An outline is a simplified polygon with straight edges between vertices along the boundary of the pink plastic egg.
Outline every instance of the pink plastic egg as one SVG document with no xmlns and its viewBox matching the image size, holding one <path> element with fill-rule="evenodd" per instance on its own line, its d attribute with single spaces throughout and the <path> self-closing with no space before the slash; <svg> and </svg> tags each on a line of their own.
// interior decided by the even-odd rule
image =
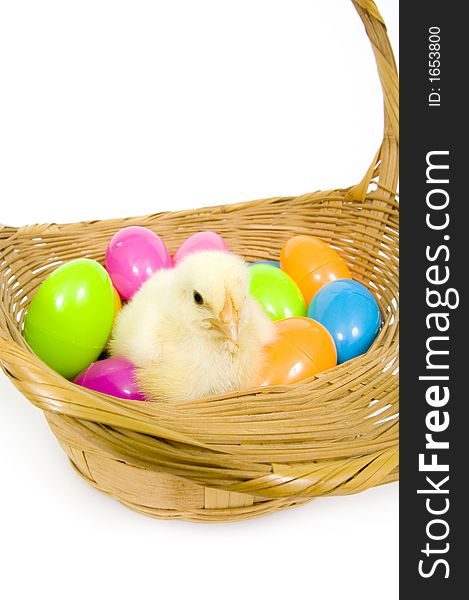
<svg viewBox="0 0 469 600">
<path fill-rule="evenodd" d="M 194 234 L 187 239 L 183 243 L 176 252 L 174 256 L 174 264 L 180 262 L 189 254 L 200 251 L 206 250 L 229 251 L 228 245 L 220 235 L 211 231 L 205 231 Z"/>
<path fill-rule="evenodd" d="M 95 391 L 121 398 L 131 400 L 145 400 L 144 396 L 138 389 L 135 380 L 135 368 L 129 361 L 124 358 L 118 357 L 113 357 L 92 363 L 90 366 L 77 376 L 74 382 L 79 385 Z"/>
<path fill-rule="evenodd" d="M 131 226 L 118 231 L 111 240 L 106 251 L 106 268 L 114 285 L 125 300 L 129 300 L 139 289 L 143 283 L 153 275 L 157 270 L 170 268 L 173 266 L 171 257 L 166 246 L 159 236 L 152 231 L 143 227 Z"/>
</svg>

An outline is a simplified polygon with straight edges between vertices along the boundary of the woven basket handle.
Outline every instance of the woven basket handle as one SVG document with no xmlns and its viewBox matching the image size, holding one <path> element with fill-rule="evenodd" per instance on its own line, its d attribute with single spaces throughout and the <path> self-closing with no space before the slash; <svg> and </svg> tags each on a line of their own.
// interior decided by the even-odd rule
<svg viewBox="0 0 469 600">
<path fill-rule="evenodd" d="M 396 190 L 398 177 L 399 123 L 399 82 L 396 64 L 385 24 L 377 7 L 373 0 L 351 0 L 363 22 L 374 53 L 383 93 L 384 101 L 384 130 L 383 141 L 372 163 L 360 183 L 350 189 L 348 194 L 348 198 L 361 201 L 365 200 L 371 181 L 377 177 L 376 183 L 379 187 L 379 193 L 374 195 L 374 201 L 387 196 Z"/>
</svg>

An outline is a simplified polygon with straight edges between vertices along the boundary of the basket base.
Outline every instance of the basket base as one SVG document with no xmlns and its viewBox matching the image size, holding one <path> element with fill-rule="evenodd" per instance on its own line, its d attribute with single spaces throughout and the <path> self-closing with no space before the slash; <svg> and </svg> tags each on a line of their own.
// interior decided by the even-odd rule
<svg viewBox="0 0 469 600">
<path fill-rule="evenodd" d="M 134 510 L 151 517 L 163 519 L 179 519 L 200 522 L 221 522 L 242 520 L 259 516 L 278 510 L 305 504 L 310 498 L 284 499 L 271 499 L 209 488 L 170 474 L 143 467 L 128 461 L 119 460 L 101 445 L 94 444 L 92 437 L 83 435 L 81 429 L 73 426 L 74 421 L 52 413 L 46 413 L 46 418 L 51 429 L 68 456 L 73 467 L 87 482 L 97 489 L 113 497 Z"/>
</svg>

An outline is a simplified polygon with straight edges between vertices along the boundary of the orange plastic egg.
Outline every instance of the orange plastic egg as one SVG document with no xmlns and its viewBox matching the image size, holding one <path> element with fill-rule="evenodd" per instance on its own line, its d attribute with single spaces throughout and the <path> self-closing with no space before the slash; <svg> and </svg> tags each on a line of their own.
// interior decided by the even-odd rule
<svg viewBox="0 0 469 600">
<path fill-rule="evenodd" d="M 307 306 L 316 293 L 322 286 L 338 279 L 351 279 L 352 276 L 345 262 L 335 250 L 317 237 L 301 235 L 289 239 L 284 245 L 281 252 L 281 268 L 296 282 L 304 296 Z"/>
<path fill-rule="evenodd" d="M 302 380 L 333 367 L 337 364 L 337 355 L 335 345 L 332 337 L 323 325 L 316 321 L 305 317 L 292 317 L 275 322 L 277 337 L 276 341 L 267 348 L 267 359 L 260 385 L 291 384 Z"/>
<path fill-rule="evenodd" d="M 114 317 L 116 317 L 118 312 L 119 312 L 122 307 L 122 303 L 121 298 L 116 288 L 115 287 L 113 288 L 114 294 Z"/>
</svg>

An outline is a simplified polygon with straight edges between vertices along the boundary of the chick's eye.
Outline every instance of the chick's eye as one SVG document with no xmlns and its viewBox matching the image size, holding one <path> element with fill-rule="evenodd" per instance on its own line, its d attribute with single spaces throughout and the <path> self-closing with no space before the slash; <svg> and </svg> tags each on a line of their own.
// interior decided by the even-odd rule
<svg viewBox="0 0 469 600">
<path fill-rule="evenodd" d="M 193 296 L 195 303 L 199 305 L 202 305 L 204 302 L 203 298 L 199 292 L 195 291 L 194 290 Z"/>
</svg>

